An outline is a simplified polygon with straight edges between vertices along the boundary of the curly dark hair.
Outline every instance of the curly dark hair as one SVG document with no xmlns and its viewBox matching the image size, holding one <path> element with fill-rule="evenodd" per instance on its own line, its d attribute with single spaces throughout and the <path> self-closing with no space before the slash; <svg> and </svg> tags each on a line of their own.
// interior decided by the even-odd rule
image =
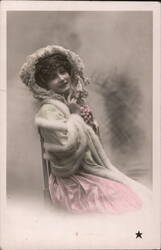
<svg viewBox="0 0 161 250">
<path fill-rule="evenodd" d="M 47 89 L 47 82 L 53 79 L 55 75 L 55 71 L 60 67 L 64 67 L 64 68 L 71 76 L 71 66 L 69 62 L 65 56 L 60 54 L 56 54 L 40 59 L 36 65 L 35 66 L 35 79 L 37 84 L 41 87 Z"/>
</svg>

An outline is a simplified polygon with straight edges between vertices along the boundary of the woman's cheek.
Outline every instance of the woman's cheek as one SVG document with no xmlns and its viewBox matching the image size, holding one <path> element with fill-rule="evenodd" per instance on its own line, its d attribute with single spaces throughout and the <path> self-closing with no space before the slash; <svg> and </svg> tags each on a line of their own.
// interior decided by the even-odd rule
<svg viewBox="0 0 161 250">
<path fill-rule="evenodd" d="M 58 82 L 54 81 L 55 82 L 51 82 L 49 86 L 51 89 L 55 90 L 60 87 L 59 86 Z"/>
</svg>

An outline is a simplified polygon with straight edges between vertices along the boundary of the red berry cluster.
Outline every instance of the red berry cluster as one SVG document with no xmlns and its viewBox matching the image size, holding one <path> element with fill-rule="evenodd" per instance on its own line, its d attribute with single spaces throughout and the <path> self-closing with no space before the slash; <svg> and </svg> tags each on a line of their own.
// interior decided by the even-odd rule
<svg viewBox="0 0 161 250">
<path fill-rule="evenodd" d="M 81 116 L 87 124 L 89 124 L 93 123 L 93 116 L 92 111 L 89 107 L 88 105 L 83 105 L 85 106 L 81 106 L 80 109 L 80 114 Z"/>
</svg>

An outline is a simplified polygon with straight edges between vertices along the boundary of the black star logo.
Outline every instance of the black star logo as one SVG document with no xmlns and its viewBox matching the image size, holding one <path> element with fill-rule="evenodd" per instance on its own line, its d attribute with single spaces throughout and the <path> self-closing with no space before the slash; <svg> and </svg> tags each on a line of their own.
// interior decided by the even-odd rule
<svg viewBox="0 0 161 250">
<path fill-rule="evenodd" d="M 136 238 L 139 238 L 137 237 L 142 238 L 142 234 L 139 230 L 136 234 Z"/>
</svg>

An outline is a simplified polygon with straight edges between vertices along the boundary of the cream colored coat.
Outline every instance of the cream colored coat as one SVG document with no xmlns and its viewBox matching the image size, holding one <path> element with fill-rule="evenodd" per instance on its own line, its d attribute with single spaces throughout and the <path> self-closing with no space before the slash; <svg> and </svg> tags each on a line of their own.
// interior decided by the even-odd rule
<svg viewBox="0 0 161 250">
<path fill-rule="evenodd" d="M 50 100 L 41 107 L 35 118 L 36 125 L 40 128 L 45 141 L 44 146 L 46 150 L 44 157 L 51 161 L 52 173 L 54 175 L 63 177 L 67 177 L 74 174 L 78 174 L 81 170 L 104 178 L 108 178 L 125 184 L 132 188 L 138 194 L 145 204 L 149 203 L 151 196 L 151 192 L 145 187 L 139 183 L 133 180 L 122 173 L 114 166 L 112 164 L 106 154 L 97 136 L 94 132 L 92 128 L 86 124 L 82 118 L 77 114 L 70 114 L 68 107 L 64 103 L 57 101 Z"/>
</svg>

